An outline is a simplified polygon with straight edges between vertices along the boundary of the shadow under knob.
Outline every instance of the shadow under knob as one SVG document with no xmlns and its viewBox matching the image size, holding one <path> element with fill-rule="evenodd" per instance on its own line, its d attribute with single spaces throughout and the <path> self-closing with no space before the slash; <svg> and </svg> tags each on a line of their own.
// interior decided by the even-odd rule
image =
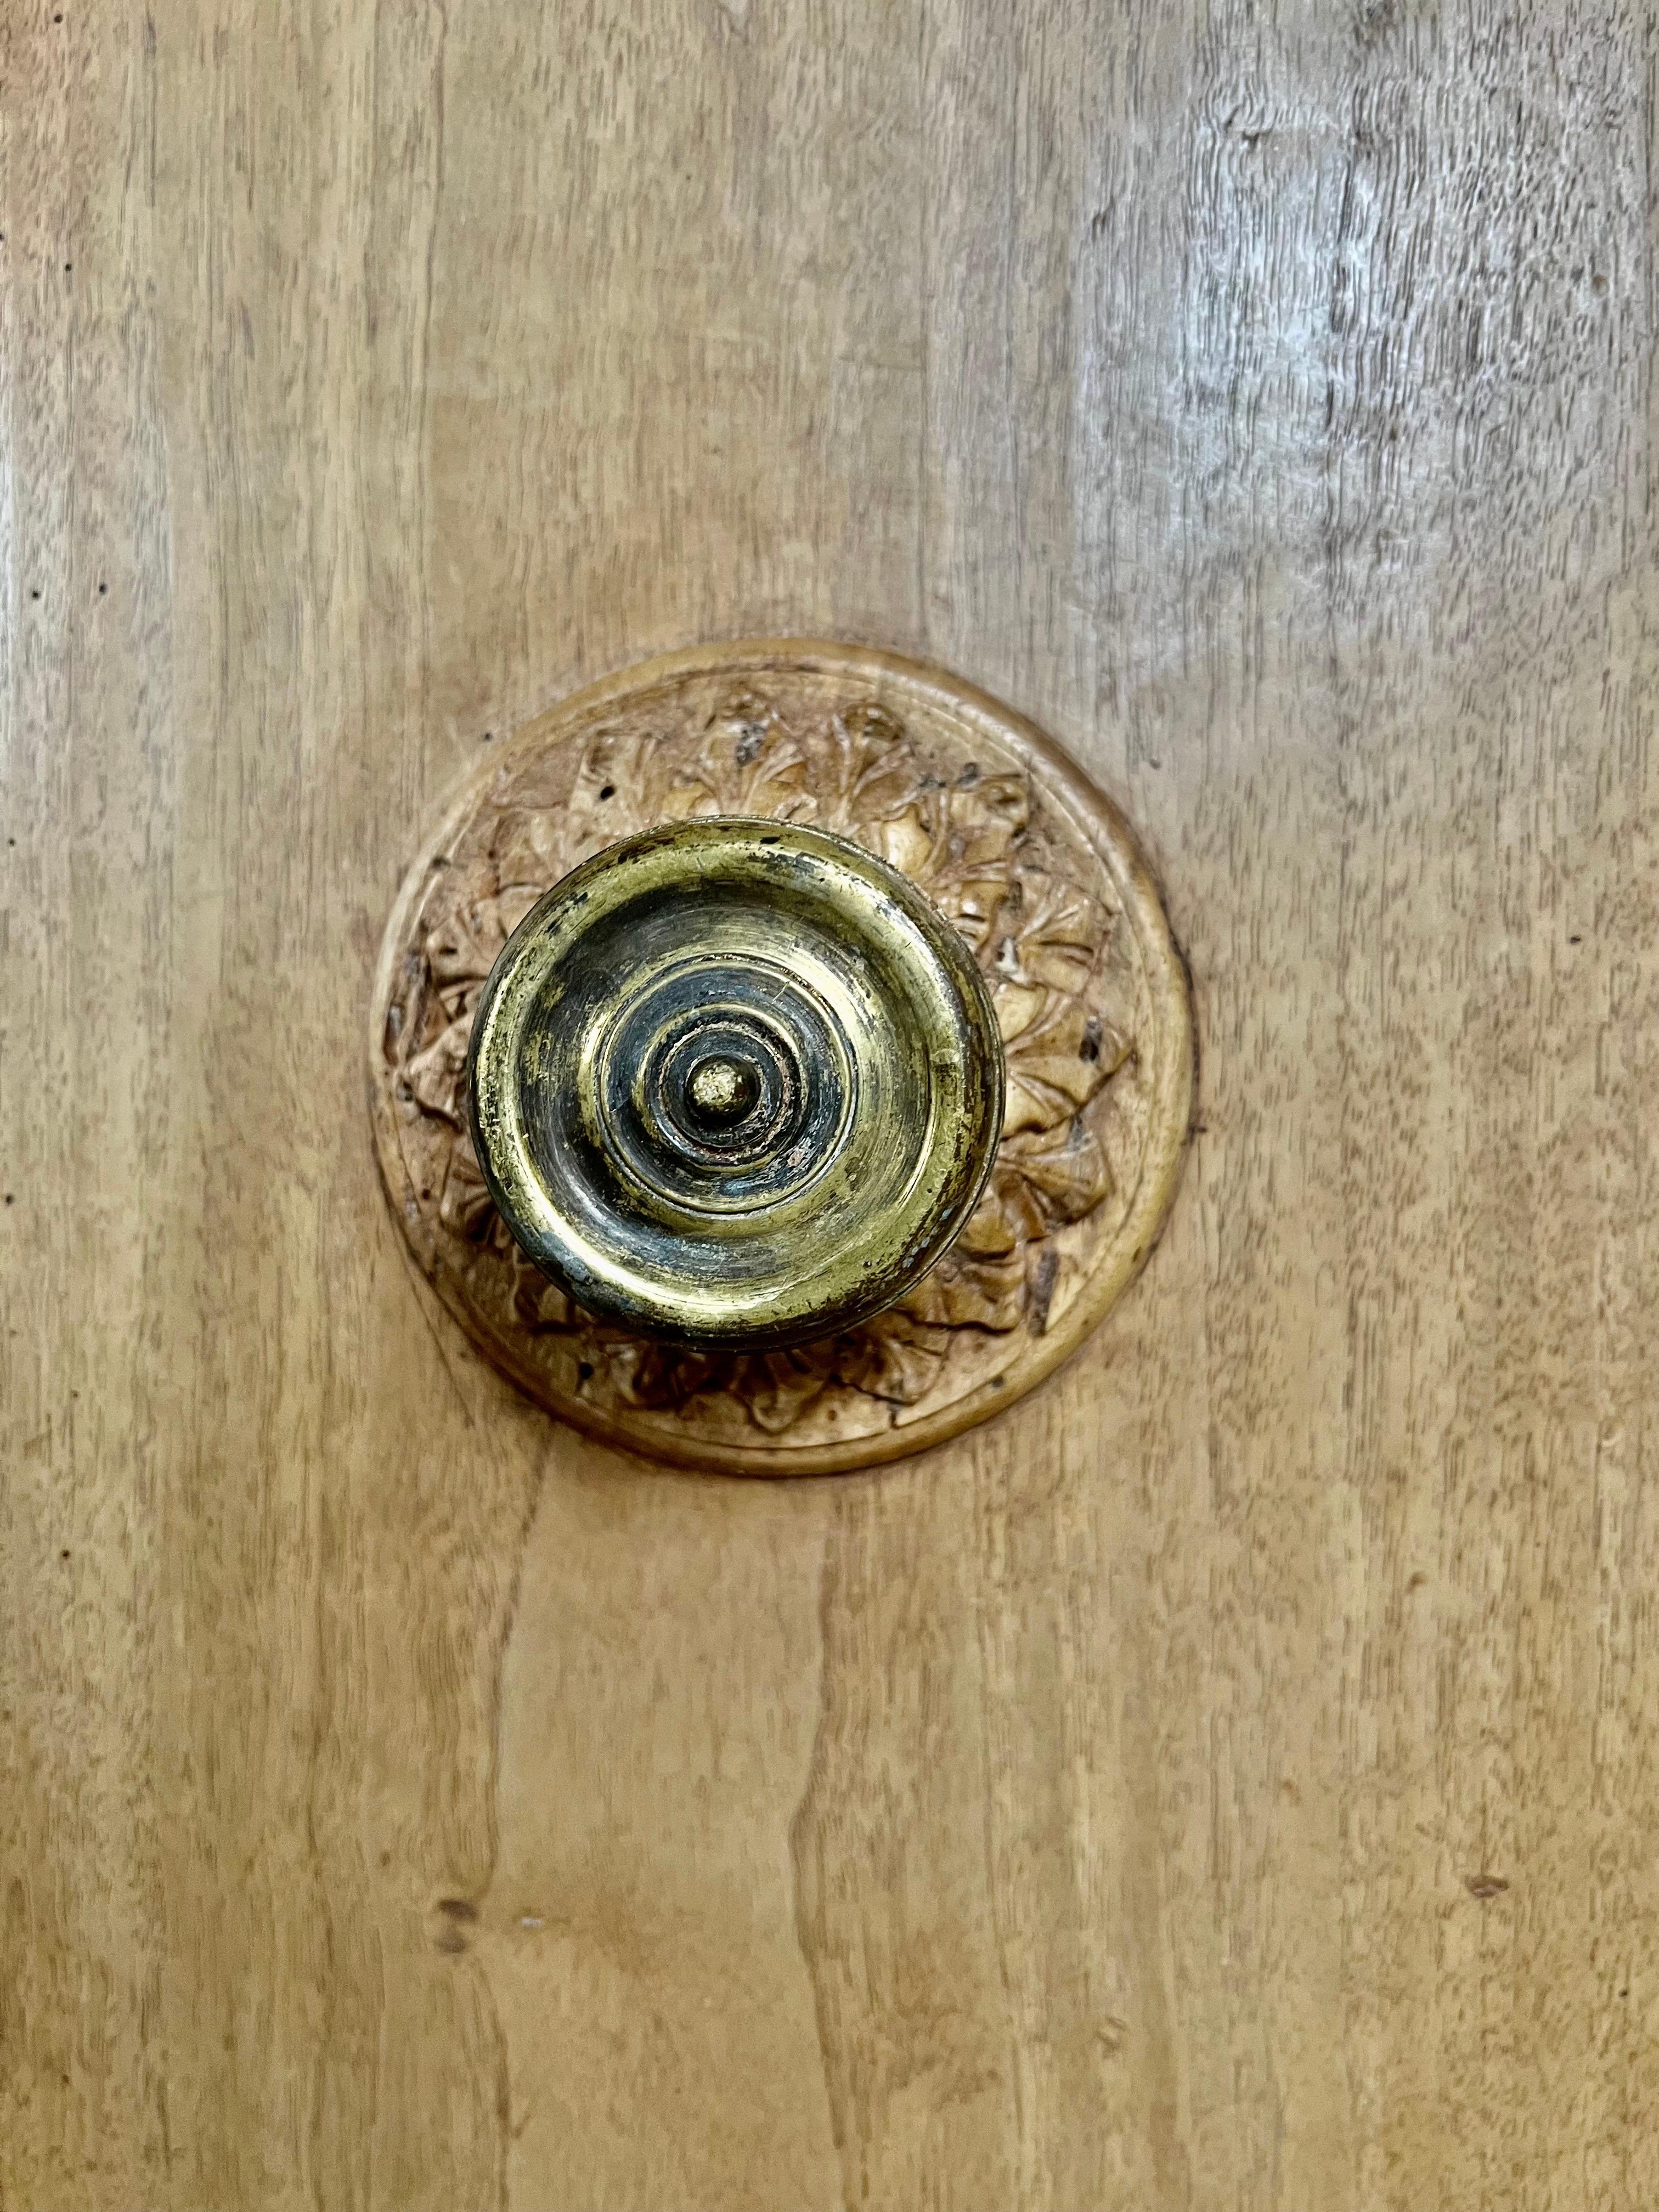
<svg viewBox="0 0 1659 2212">
<path fill-rule="evenodd" d="M 566 876 L 534 906 L 505 946 L 482 994 L 472 1036 L 469 1088 L 474 1148 L 496 1205 L 524 1252 L 591 1313 L 671 1341 L 761 1348 L 787 1346 L 853 1327 L 901 1297 L 939 1259 L 972 1213 L 994 1158 L 1003 1117 L 1003 1054 L 989 995 L 967 945 L 911 882 L 858 845 L 830 832 L 772 821 L 721 817 L 672 824 L 609 848 Z"/>
</svg>

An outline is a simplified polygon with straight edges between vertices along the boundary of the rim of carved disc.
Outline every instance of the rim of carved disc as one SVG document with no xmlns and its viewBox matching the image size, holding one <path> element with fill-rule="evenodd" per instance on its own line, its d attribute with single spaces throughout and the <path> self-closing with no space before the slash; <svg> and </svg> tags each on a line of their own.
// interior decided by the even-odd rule
<svg viewBox="0 0 1659 2212">
<path fill-rule="evenodd" d="M 406 872 L 386 927 L 374 981 L 368 1030 L 370 1105 L 380 1173 L 409 1259 L 487 1359 L 545 1410 L 602 1443 L 654 1462 L 696 1471 L 761 1475 L 835 1474 L 887 1463 L 930 1449 L 1011 1407 L 1050 1377 L 1088 1339 L 1146 1265 L 1167 1219 L 1179 1182 L 1193 1111 L 1194 1045 L 1189 980 L 1152 872 L 1127 817 L 1059 746 L 1028 719 L 975 686 L 941 669 L 881 648 L 819 639 L 759 639 L 704 644 L 631 664 L 572 694 L 524 725 L 465 771 Z M 647 693 L 702 677 L 833 676 L 855 672 L 1012 756 L 1103 865 L 1142 955 L 1157 1057 L 1150 1084 L 1147 1127 L 1134 1188 L 1116 1231 L 1102 1244 L 1076 1293 L 1048 1331 L 1028 1340 L 998 1372 L 921 1417 L 864 1436 L 794 1446 L 763 1437 L 753 1443 L 696 1436 L 682 1415 L 671 1429 L 642 1409 L 634 1417 L 562 1391 L 459 1291 L 453 1277 L 426 1266 L 410 1231 L 422 1206 L 404 1151 L 384 1043 L 402 965 L 416 944 L 411 927 L 431 884 L 434 863 L 476 817 L 487 786 L 506 781 L 515 757 L 592 737 L 602 719 Z"/>
</svg>

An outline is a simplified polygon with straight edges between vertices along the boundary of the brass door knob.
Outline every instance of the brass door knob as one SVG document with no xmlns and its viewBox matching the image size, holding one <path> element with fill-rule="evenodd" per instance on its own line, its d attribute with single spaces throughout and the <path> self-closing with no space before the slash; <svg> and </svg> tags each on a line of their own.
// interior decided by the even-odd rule
<svg viewBox="0 0 1659 2212">
<path fill-rule="evenodd" d="M 973 1213 L 995 1158 L 1005 1113 L 1003 1053 L 992 996 L 967 944 L 915 883 L 842 835 L 776 820 L 717 817 L 673 823 L 611 846 L 564 877 L 531 909 L 502 950 L 480 998 L 471 1042 L 469 1102 L 474 1150 L 496 1206 L 524 1255 L 589 1313 L 669 1342 L 755 1349 L 788 1346 L 857 1326 L 902 1297 L 939 1259 Z"/>
</svg>

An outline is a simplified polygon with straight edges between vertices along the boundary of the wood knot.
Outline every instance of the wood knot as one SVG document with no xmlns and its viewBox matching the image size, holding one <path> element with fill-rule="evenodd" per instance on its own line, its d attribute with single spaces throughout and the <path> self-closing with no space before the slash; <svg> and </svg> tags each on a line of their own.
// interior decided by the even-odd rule
<svg viewBox="0 0 1659 2212">
<path fill-rule="evenodd" d="M 1482 1902 L 1507 1891 L 1510 1887 L 1509 1880 L 1487 1872 L 1464 1876 L 1465 1886 L 1472 1896 Z"/>
<path fill-rule="evenodd" d="M 468 1949 L 470 1940 L 469 1931 L 478 1920 L 477 1908 L 470 1899 L 456 1897 L 445 1897 L 438 1900 L 433 1912 L 436 1925 L 431 1936 L 434 1948 L 448 1954 L 459 1954 Z"/>
</svg>

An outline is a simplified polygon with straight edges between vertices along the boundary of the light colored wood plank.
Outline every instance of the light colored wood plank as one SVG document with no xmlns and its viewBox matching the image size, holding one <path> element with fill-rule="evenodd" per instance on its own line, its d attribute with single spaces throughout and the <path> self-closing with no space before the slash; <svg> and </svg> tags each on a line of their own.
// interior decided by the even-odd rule
<svg viewBox="0 0 1659 2212">
<path fill-rule="evenodd" d="M 1652 459 L 1654 19 L 1626 4 L 1129 9 L 836 0 L 276 9 L 113 4 L 7 16 L 0 193 L 5 594 L 0 634 L 0 1123 L 6 1323 L 0 1346 L 0 2206 L 710 2208 L 1487 2206 L 1578 2212 L 1643 2201 L 1659 2118 L 1653 1425 L 1659 785 Z M 357 1042 L 380 922 L 424 817 L 476 750 L 579 679 L 698 635 L 831 630 L 936 656 L 1034 714 L 1126 803 L 1159 862 L 1196 981 L 1204 1124 L 1168 1237 L 1120 1313 L 1054 1384 L 971 1439 L 877 1476 L 771 1487 L 653 1475 L 549 1427 L 489 1376 L 407 1279 L 373 1178 Z"/>
</svg>

